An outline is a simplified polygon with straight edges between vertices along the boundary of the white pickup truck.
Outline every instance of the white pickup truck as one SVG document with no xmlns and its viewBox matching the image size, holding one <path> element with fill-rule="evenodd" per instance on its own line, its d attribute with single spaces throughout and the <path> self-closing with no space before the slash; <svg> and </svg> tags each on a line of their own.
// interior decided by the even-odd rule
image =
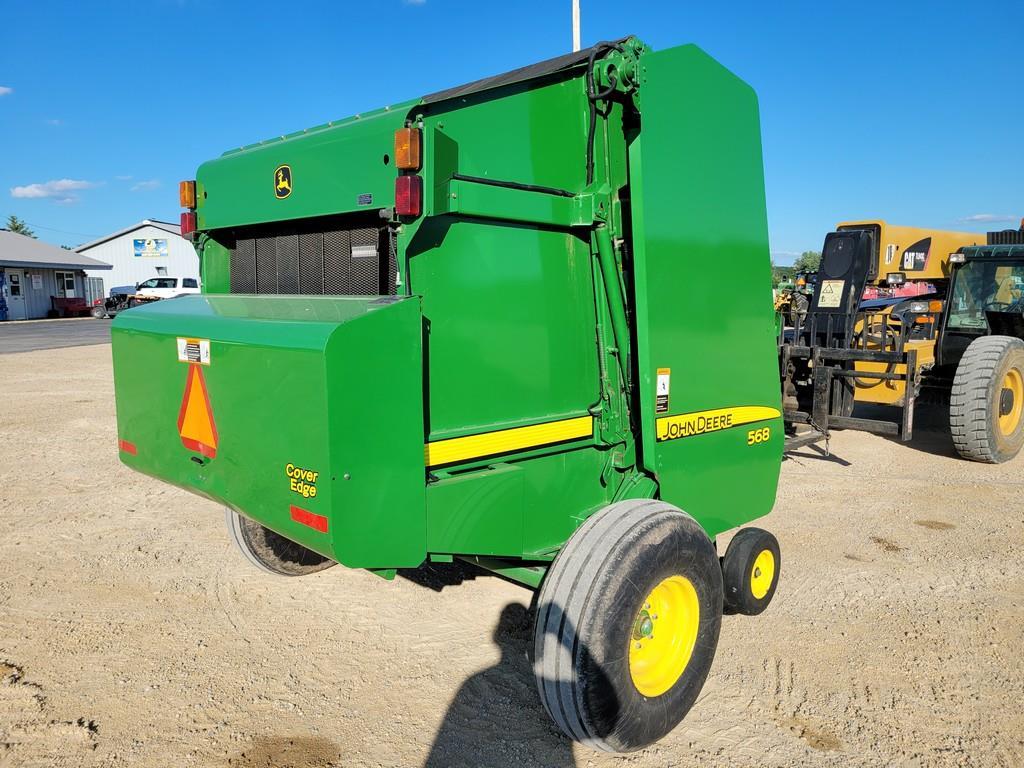
<svg viewBox="0 0 1024 768">
<path fill-rule="evenodd" d="M 200 282 L 197 278 L 160 276 L 146 280 L 133 287 L 129 285 L 112 288 L 107 299 L 97 299 L 91 310 L 91 315 L 96 319 L 112 318 L 120 312 L 143 303 L 189 294 L 200 293 Z"/>
<path fill-rule="evenodd" d="M 134 297 L 140 300 L 164 299 L 186 294 L 200 293 L 200 283 L 197 278 L 185 277 L 160 276 L 146 280 L 138 284 Z"/>
</svg>

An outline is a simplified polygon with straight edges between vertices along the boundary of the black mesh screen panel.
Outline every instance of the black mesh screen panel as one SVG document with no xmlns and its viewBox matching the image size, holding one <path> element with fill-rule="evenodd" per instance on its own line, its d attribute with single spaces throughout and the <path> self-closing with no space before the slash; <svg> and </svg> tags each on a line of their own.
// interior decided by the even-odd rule
<svg viewBox="0 0 1024 768">
<path fill-rule="evenodd" d="M 371 295 L 379 292 L 379 287 L 381 283 L 380 264 L 378 255 L 379 241 L 379 231 L 374 229 L 361 229 L 351 231 L 351 293 L 358 295 Z"/>
<path fill-rule="evenodd" d="M 349 231 L 333 231 L 324 233 L 323 253 L 324 263 L 324 294 L 346 295 L 350 280 L 350 256 L 351 240 Z"/>
<path fill-rule="evenodd" d="M 237 240 L 235 248 L 231 251 L 230 270 L 230 292 L 235 293 L 256 293 L 256 287 L 255 277 L 256 269 L 255 240 L 251 239 Z"/>
<path fill-rule="evenodd" d="M 277 236 L 276 243 L 277 264 L 276 262 L 278 293 L 283 294 L 299 294 L 298 247 L 298 235 L 294 234 Z"/>
<path fill-rule="evenodd" d="M 298 234 L 298 245 L 299 249 L 298 262 L 298 293 L 315 295 L 324 293 L 324 271 L 323 234 L 318 232 Z"/>
<path fill-rule="evenodd" d="M 262 225 L 235 231 L 230 260 L 230 288 L 232 293 L 294 295 L 393 295 L 396 290 L 397 257 L 394 233 L 385 227 L 374 226 L 342 227 L 336 225 L 337 217 L 327 227 L 321 221 L 289 222 L 288 229 L 275 231 L 272 226 Z"/>
<path fill-rule="evenodd" d="M 274 294 L 278 293 L 277 277 L 276 238 L 272 237 L 256 238 L 256 293 L 263 294 Z"/>
</svg>

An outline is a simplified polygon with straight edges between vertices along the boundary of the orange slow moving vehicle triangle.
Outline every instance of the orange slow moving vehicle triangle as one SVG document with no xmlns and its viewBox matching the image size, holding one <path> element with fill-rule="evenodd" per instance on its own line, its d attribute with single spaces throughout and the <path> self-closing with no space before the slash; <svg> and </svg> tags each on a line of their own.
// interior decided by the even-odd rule
<svg viewBox="0 0 1024 768">
<path fill-rule="evenodd" d="M 200 365 L 194 363 L 189 366 L 184 394 L 178 420 L 178 429 L 183 445 L 187 448 L 210 458 L 215 457 L 218 440 L 217 431 L 205 381 Z"/>
</svg>

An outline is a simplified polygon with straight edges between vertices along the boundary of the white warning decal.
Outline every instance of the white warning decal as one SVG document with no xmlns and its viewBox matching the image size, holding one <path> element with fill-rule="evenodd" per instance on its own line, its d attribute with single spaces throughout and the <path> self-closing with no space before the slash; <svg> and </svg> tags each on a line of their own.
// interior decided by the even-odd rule
<svg viewBox="0 0 1024 768">
<path fill-rule="evenodd" d="M 668 368 L 657 368 L 656 387 L 656 413 L 667 413 L 669 409 L 670 378 L 671 370 Z"/>
<path fill-rule="evenodd" d="M 841 305 L 843 291 L 845 284 L 845 280 L 824 280 L 821 284 L 821 288 L 818 301 L 818 306 L 824 308 L 839 308 Z"/>
<path fill-rule="evenodd" d="M 210 341 L 206 339 L 187 338 L 179 337 L 176 339 L 178 360 L 185 363 L 196 363 L 204 365 L 210 365 Z"/>
</svg>

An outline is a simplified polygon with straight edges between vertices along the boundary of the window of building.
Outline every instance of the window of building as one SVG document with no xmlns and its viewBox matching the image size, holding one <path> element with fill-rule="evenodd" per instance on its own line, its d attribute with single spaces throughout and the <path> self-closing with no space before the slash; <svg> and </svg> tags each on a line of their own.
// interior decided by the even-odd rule
<svg viewBox="0 0 1024 768">
<path fill-rule="evenodd" d="M 55 274 L 57 293 L 57 297 L 70 298 L 76 297 L 75 282 L 75 276 L 74 272 L 56 271 Z"/>
<path fill-rule="evenodd" d="M 165 276 L 167 273 L 167 267 L 163 266 L 157 266 L 156 269 L 158 275 Z"/>
</svg>

